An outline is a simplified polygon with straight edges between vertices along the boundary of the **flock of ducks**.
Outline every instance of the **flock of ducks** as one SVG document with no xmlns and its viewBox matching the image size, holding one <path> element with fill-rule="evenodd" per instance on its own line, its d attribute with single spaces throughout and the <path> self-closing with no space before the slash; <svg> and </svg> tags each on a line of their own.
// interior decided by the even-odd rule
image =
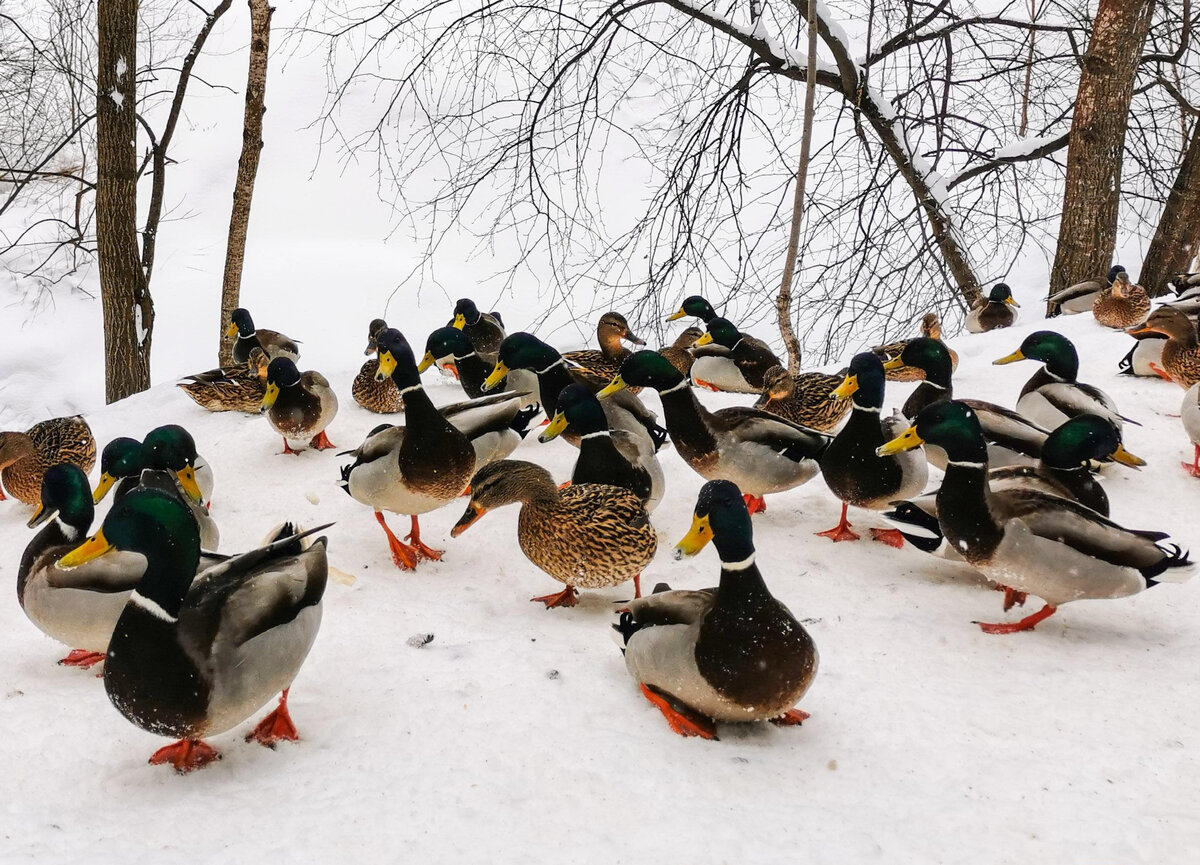
<svg viewBox="0 0 1200 865">
<path fill-rule="evenodd" d="M 794 489 L 820 474 L 841 505 L 838 525 L 818 534 L 835 542 L 856 540 L 849 509 L 880 512 L 893 528 L 871 530 L 875 540 L 965 562 L 1005 592 L 1005 611 L 1036 594 L 1045 606 L 1016 621 L 977 624 L 989 634 L 1030 630 L 1068 601 L 1127 597 L 1187 571 L 1188 554 L 1161 532 L 1129 529 L 1109 519 L 1109 500 L 1095 473 L 1106 464 L 1145 465 L 1122 446 L 1125 419 L 1107 393 L 1079 380 L 1079 358 L 1070 340 L 1051 330 L 1034 332 L 998 363 L 1038 362 L 1014 409 L 954 395 L 952 378 L 959 358 L 944 342 L 936 315 L 925 316 L 921 335 L 857 354 L 840 374 L 790 373 L 765 343 L 743 333 L 701 297 L 688 297 L 671 319 L 700 319 L 660 351 L 647 350 L 621 314 L 605 313 L 597 325 L 597 349 L 563 354 L 531 333 L 506 331 L 502 318 L 461 299 L 447 325 L 428 335 L 420 359 L 404 335 L 379 318 L 369 324 L 366 362 L 351 387 L 356 402 L 379 414 L 404 413 L 403 425 L 382 423 L 342 457 L 339 486 L 375 514 L 395 566 L 408 571 L 443 554 L 421 541 L 419 516 L 468 499 L 451 535 L 457 538 L 493 509 L 518 503 L 517 542 L 526 557 L 562 588 L 531 599 L 549 608 L 575 605 L 581 591 L 634 582 L 634 597 L 616 612 L 626 666 L 646 697 L 679 734 L 716 739 L 718 722 L 800 723 L 808 715 L 795 707 L 815 677 L 819 656 L 811 636 L 769 589 L 755 562 L 752 517 L 767 508 L 766 497 Z M 329 571 L 323 528 L 278 525 L 255 550 L 236 555 L 218 554 L 219 532 L 208 511 L 214 478 L 188 430 L 174 424 L 105 444 L 95 490 L 88 481 L 98 447 L 85 421 L 78 417 L 49 420 L 24 433 L 0 433 L 0 478 L 11 495 L 36 507 L 28 525 L 41 528 L 27 546 L 19 568 L 17 597 L 31 622 L 72 651 L 61 663 L 85 668 L 100 663 L 111 703 L 138 727 L 176 740 L 150 757 L 186 773 L 220 756 L 205 740 L 241 724 L 279 693 L 279 704 L 246 736 L 267 746 L 299 737 L 287 709 L 288 691 L 317 634 Z M 204 409 L 264 414 L 289 454 L 335 447 L 326 433 L 339 407 L 327 378 L 298 368 L 299 343 L 257 326 L 241 308 L 228 323 L 236 365 L 190 376 L 178 385 Z M 661 584 L 643 597 L 639 578 L 659 546 L 650 516 L 666 493 L 660 457 L 668 440 L 680 459 L 706 480 L 694 505 L 691 531 L 675 546 L 675 557 L 694 555 L 712 541 L 722 564 L 717 588 L 682 592 Z M 1132 336 L 1163 341 L 1154 371 L 1186 388 L 1183 419 L 1197 453 L 1188 470 L 1200 477 L 1200 346 L 1186 309 L 1172 302 L 1124 326 Z M 563 438 L 579 450 L 569 484 L 560 485 L 543 466 L 509 458 L 541 412 L 540 441 Z M 420 374 L 434 365 L 458 380 L 467 399 L 439 408 L 425 391 Z M 1091 299 L 1098 318 L 1137 300 L 1117 268 Z M 1012 293 L 1001 283 L 975 312 L 983 330 L 1012 324 Z M 757 403 L 711 410 L 696 396 L 698 388 L 757 394 Z M 886 384 L 893 381 L 921 381 L 900 412 L 884 416 Z M 411 519 L 403 541 L 392 531 L 386 513 Z M 658 392 L 663 422 L 641 399 L 647 388 Z M 930 462 L 944 472 L 939 488 L 926 493 Z M 94 507 L 112 491 L 113 504 L 98 527 Z M 1081 290 L 1058 297 L 1065 312 L 1080 304 Z M 1184 274 L 1179 294 L 1200 287 L 1200 279 Z"/>
</svg>

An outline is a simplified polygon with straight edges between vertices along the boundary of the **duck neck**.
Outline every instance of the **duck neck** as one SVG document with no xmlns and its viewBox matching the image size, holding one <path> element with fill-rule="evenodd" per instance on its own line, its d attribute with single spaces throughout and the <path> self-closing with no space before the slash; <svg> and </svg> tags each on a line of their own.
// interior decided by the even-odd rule
<svg viewBox="0 0 1200 865">
<path fill-rule="evenodd" d="M 608 361 L 615 361 L 621 359 L 630 352 L 623 346 L 622 339 L 619 334 L 609 332 L 607 330 L 598 330 L 597 335 L 597 340 L 602 354 Z"/>
<path fill-rule="evenodd" d="M 148 549 L 138 550 L 146 557 L 146 569 L 129 602 L 156 618 L 172 624 L 177 620 L 184 599 L 199 566 L 200 548 L 198 533 L 194 528 L 189 536 L 176 538 L 163 534 Z"/>
<path fill-rule="evenodd" d="M 772 598 L 755 561 L 755 551 L 751 545 L 747 556 L 737 561 L 727 561 L 723 555 L 720 579 L 717 596 L 717 604 L 751 607 Z"/>
<path fill-rule="evenodd" d="M 952 386 L 948 383 L 944 386 L 932 381 L 927 380 L 920 383 L 903 405 L 902 414 L 907 418 L 912 419 L 924 409 L 929 406 L 948 401 L 954 398 Z"/>
<path fill-rule="evenodd" d="M 681 378 L 679 384 L 659 391 L 664 413 L 665 424 L 672 441 L 684 457 L 689 453 L 705 453 L 716 448 L 716 441 L 709 427 L 710 413 L 700 404 L 686 379 Z"/>
<path fill-rule="evenodd" d="M 1109 512 L 1107 495 L 1090 471 L 1086 467 L 1057 468 L 1046 465 L 1044 460 L 1039 467 L 1044 473 L 1064 486 L 1082 504 L 1106 516 Z"/>
<path fill-rule="evenodd" d="M 454 363 L 457 370 L 460 382 L 464 384 L 464 389 L 468 391 L 468 395 L 474 398 L 485 394 L 481 386 L 491 372 L 491 367 L 482 361 L 476 352 L 473 351 L 462 357 L 454 356 Z"/>
<path fill-rule="evenodd" d="M 968 550 L 975 557 L 986 556 L 998 546 L 1002 538 L 1002 532 L 991 511 L 988 502 L 990 492 L 987 474 L 986 456 L 982 461 L 949 460 L 943 482 L 936 499 L 939 519 L 947 539 L 958 552 L 968 558 Z"/>
<path fill-rule="evenodd" d="M 397 381 L 398 390 L 404 402 L 406 430 L 435 430 L 455 429 L 441 414 L 431 400 L 421 384 L 400 385 Z M 411 436 L 406 435 L 406 441 Z"/>
<path fill-rule="evenodd" d="M 536 371 L 543 407 L 547 416 L 552 418 L 557 409 L 557 399 L 562 390 L 574 382 L 563 358 L 559 356 L 556 361 Z"/>
</svg>

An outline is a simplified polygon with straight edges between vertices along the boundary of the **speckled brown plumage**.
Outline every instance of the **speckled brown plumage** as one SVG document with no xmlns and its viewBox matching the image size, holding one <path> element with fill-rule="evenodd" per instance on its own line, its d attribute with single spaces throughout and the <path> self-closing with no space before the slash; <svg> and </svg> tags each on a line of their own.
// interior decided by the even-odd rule
<svg viewBox="0 0 1200 865">
<path fill-rule="evenodd" d="M 689 327 L 676 337 L 672 345 L 660 349 L 659 353 L 669 360 L 685 377 L 689 375 L 694 359 L 689 349 L 693 343 L 701 337 L 704 331 L 697 327 Z"/>
<path fill-rule="evenodd" d="M 266 389 L 266 369 L 268 361 L 263 351 L 258 348 L 253 348 L 248 363 L 213 370 L 188 376 L 177 385 L 201 407 L 214 412 L 237 411 L 258 414 Z"/>
<path fill-rule="evenodd" d="M 597 341 L 600 349 L 588 349 L 563 353 L 563 357 L 576 372 L 594 384 L 605 386 L 619 373 L 622 363 L 633 353 L 623 345 L 622 340 L 628 340 L 640 345 L 646 344 L 631 331 L 625 318 L 618 313 L 609 312 L 600 317 L 597 327 Z"/>
<path fill-rule="evenodd" d="M 352 385 L 352 394 L 356 402 L 364 408 L 375 413 L 388 414 L 402 412 L 404 408 L 403 398 L 399 395 L 398 388 L 390 376 L 381 382 L 374 380 L 378 367 L 378 360 L 372 357 L 363 364 Z"/>
<path fill-rule="evenodd" d="M 7 491 L 24 503 L 34 505 L 40 503 L 42 478 L 46 470 L 55 464 L 66 463 L 77 465 L 86 474 L 94 467 L 96 456 L 96 442 L 88 423 L 80 416 L 54 418 L 38 423 L 24 433 L 12 432 L 0 433 L 0 480 Z"/>
<path fill-rule="evenodd" d="M 851 399 L 830 399 L 830 393 L 841 384 L 843 376 L 811 372 L 793 377 L 779 365 L 765 372 L 763 393 L 756 405 L 760 409 L 806 427 L 827 433 L 839 424 L 851 407 Z"/>
<path fill-rule="evenodd" d="M 1168 337 L 1162 349 L 1161 368 L 1167 377 L 1187 390 L 1200 379 L 1200 342 L 1196 327 L 1185 314 L 1169 306 L 1159 306 L 1140 329 L 1129 331 L 1134 334 L 1152 332 L 1162 333 Z"/>
<path fill-rule="evenodd" d="M 870 350 L 878 356 L 883 363 L 900 355 L 911 340 L 903 340 L 874 347 Z M 922 319 L 920 335 L 942 341 L 940 318 L 935 313 L 928 313 Z M 901 367 L 896 369 L 886 371 L 886 377 L 888 381 L 919 381 L 923 379 L 923 373 L 918 369 L 911 367 Z M 958 357 L 957 353 L 947 347 L 952 361 L 952 369 L 957 369 Z"/>
<path fill-rule="evenodd" d="M 1104 326 L 1116 329 L 1124 329 L 1138 325 L 1146 321 L 1150 311 L 1150 299 L 1143 287 L 1129 282 L 1127 275 L 1121 273 L 1112 285 L 1101 290 L 1093 303 L 1093 314 L 1096 321 Z"/>
</svg>

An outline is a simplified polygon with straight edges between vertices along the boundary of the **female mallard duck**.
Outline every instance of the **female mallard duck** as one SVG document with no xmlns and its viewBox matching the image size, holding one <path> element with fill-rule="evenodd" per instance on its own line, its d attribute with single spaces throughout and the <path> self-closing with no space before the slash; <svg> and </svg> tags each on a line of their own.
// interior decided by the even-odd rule
<svg viewBox="0 0 1200 865">
<path fill-rule="evenodd" d="M 850 410 L 851 403 L 849 399 L 831 397 L 832 392 L 842 383 L 843 376 L 813 372 L 793 376 L 781 366 L 774 366 L 764 374 L 763 391 L 755 407 L 799 425 L 822 432 L 830 432 L 844 419 Z"/>
<path fill-rule="evenodd" d="M 570 425 L 580 435 L 579 452 L 571 479 L 571 484 L 608 484 L 630 490 L 643 502 L 648 513 L 653 512 L 663 497 L 664 477 L 652 446 L 641 437 L 634 436 L 623 430 L 610 430 L 602 405 L 590 388 L 580 384 L 573 384 L 562 390 L 557 399 L 557 409 L 549 425 L 538 438 L 543 444 L 557 437 Z"/>
<path fill-rule="evenodd" d="M 701 490 L 694 511 L 691 530 L 676 547 L 676 557 L 696 555 L 711 539 L 722 562 L 719 587 L 700 591 L 660 591 L 629 603 L 620 613 L 620 622 L 613 627 L 623 636 L 625 664 L 645 697 L 664 714 L 672 730 L 681 735 L 716 739 L 715 722 L 745 723 L 766 720 L 794 726 L 809 716 L 794 707 L 810 687 L 818 668 L 818 653 L 812 638 L 786 607 L 770 593 L 755 562 L 751 521 L 738 487 L 728 481 L 707 482 Z"/>
<path fill-rule="evenodd" d="M 1071 417 L 1086 413 L 1103 417 L 1120 430 L 1127 419 L 1119 414 L 1113 400 L 1099 388 L 1077 381 L 1079 361 L 1075 347 L 1067 338 L 1053 331 L 1038 331 L 1026 336 L 1018 350 L 993 362 L 997 366 L 1027 359 L 1038 361 L 1044 364 L 1023 386 L 1016 408 L 1020 415 L 1048 430 L 1053 430 Z"/>
<path fill-rule="evenodd" d="M 506 336 L 505 329 L 498 313 L 494 312 L 487 314 L 481 313 L 471 299 L 464 298 L 457 301 L 453 314 L 452 326 L 466 334 L 475 350 L 489 363 L 494 363 L 500 344 Z"/>
<path fill-rule="evenodd" d="M 1126 271 L 1120 271 L 1116 275 L 1112 285 L 1100 291 L 1094 301 L 1093 314 L 1096 321 L 1101 325 L 1115 329 L 1126 329 L 1142 324 L 1150 314 L 1150 299 L 1144 287 L 1131 283 Z"/>
<path fill-rule="evenodd" d="M 1015 308 L 1020 306 L 1012 296 L 1010 287 L 1003 283 L 998 283 L 992 289 L 987 299 L 980 299 L 968 315 L 965 324 L 967 330 L 975 334 L 1012 326 L 1016 319 Z"/>
<path fill-rule="evenodd" d="M 1197 335 L 1197 328 L 1185 314 L 1168 306 L 1161 306 L 1141 326 L 1130 331 L 1131 335 L 1137 336 L 1149 333 L 1164 334 L 1167 338 L 1161 349 L 1161 360 L 1154 371 L 1164 378 L 1172 381 L 1187 389 L 1200 380 L 1200 340 Z"/>
<path fill-rule="evenodd" d="M 689 327 L 680 333 L 671 345 L 659 349 L 659 353 L 665 357 L 685 376 L 689 377 L 694 358 L 689 348 L 703 335 L 704 329 L 696 327 Z"/>
<path fill-rule="evenodd" d="M 988 481 L 986 444 L 974 412 L 962 403 L 950 402 L 933 405 L 920 413 L 912 427 L 879 449 L 882 454 L 898 453 L 928 442 L 942 447 L 950 458 L 937 500 L 938 522 L 947 540 L 967 562 L 997 584 L 1041 597 L 1046 603 L 1043 609 L 1014 623 L 980 624 L 986 633 L 1005 634 L 1032 628 L 1063 604 L 1074 600 L 1116 598 L 1135 594 L 1163 580 L 1165 571 L 1190 565 L 1187 555 L 1177 546 L 1159 545 L 1168 535 L 1158 532 L 1128 530 L 1074 501 L 1027 489 L 992 490 Z"/>
<path fill-rule="evenodd" d="M 321 603 L 327 580 L 326 538 L 319 538 L 306 546 L 301 539 L 321 529 L 296 534 L 286 524 L 271 544 L 226 560 L 198 574 L 201 559 L 199 537 L 190 513 L 178 499 L 156 490 L 137 490 L 113 505 L 100 530 L 59 560 L 59 568 L 72 569 L 119 552 L 140 554 L 145 560 L 145 571 L 118 618 L 105 657 L 104 683 L 111 702 L 129 721 L 148 732 L 180 739 L 151 756 L 151 764 L 170 763 L 178 773 L 200 768 L 220 756 L 201 739 L 220 734 L 245 720 L 277 693 L 283 692 L 278 706 L 246 737 L 272 747 L 279 739 L 298 739 L 287 709 L 287 694 L 315 639 L 321 619 Z"/>
<path fill-rule="evenodd" d="M 736 483 L 744 493 L 751 514 L 765 509 L 764 495 L 794 488 L 818 474 L 818 460 L 830 441 L 828 436 L 794 424 L 767 412 L 747 407 L 733 407 L 710 412 L 697 399 L 686 378 L 661 355 L 652 351 L 639 351 L 623 364 L 621 374 L 597 396 L 603 400 L 630 385 L 653 387 L 659 392 L 669 435 L 679 454 L 690 467 L 708 480 L 725 479 Z"/>
<path fill-rule="evenodd" d="M 1119 274 L 1125 273 L 1125 268 L 1118 264 L 1114 264 L 1105 276 L 1100 276 L 1074 284 L 1048 296 L 1047 300 L 1053 309 L 1051 315 L 1064 314 L 1076 314 L 1093 310 L 1094 304 L 1100 293 L 1111 286 Z"/>
<path fill-rule="evenodd" d="M 920 381 L 922 377 L 920 370 L 905 366 L 888 366 L 888 362 L 898 357 L 912 339 L 876 346 L 870 350 L 885 364 L 887 381 Z M 942 341 L 942 331 L 939 317 L 934 313 L 927 313 L 921 321 L 921 337 Z M 957 370 L 958 354 L 947 346 L 947 351 L 951 360 L 952 370 Z"/>
<path fill-rule="evenodd" d="M 975 411 L 988 443 L 989 461 L 992 466 L 1017 465 L 1032 465 L 1039 457 L 1049 431 L 1029 421 L 1016 412 L 989 402 L 974 400 L 959 400 Z M 952 366 L 947 350 L 941 342 L 925 338 L 911 340 L 900 356 L 886 363 L 884 368 L 911 367 L 924 379 L 908 398 L 900 412 L 906 417 L 912 418 L 929 405 L 953 399 Z M 932 464 L 945 470 L 945 454 L 938 448 L 926 448 L 926 454 Z"/>
<path fill-rule="evenodd" d="M 48 636 L 72 649 L 58 664 L 86 668 L 103 661 L 113 629 L 129 597 L 144 573 L 146 563 L 140 556 L 119 553 L 68 571 L 55 567 L 59 559 L 85 539 L 95 517 L 92 493 L 85 474 L 75 465 L 57 464 L 45 472 L 40 506 L 28 523 L 30 528 L 49 522 L 30 542 L 24 552 L 17 575 L 18 600 L 29 620 Z M 202 553 L 202 568 L 216 564 L 226 557 Z"/>
<path fill-rule="evenodd" d="M 750 341 L 729 321 L 719 316 L 708 321 L 707 330 L 695 343 L 694 355 L 693 378 L 697 385 L 713 390 L 734 390 L 738 392 L 760 393 L 763 389 L 765 372 L 781 364 L 778 356 L 758 340 Z M 716 382 L 703 377 L 706 369 L 714 368 L 705 361 L 713 356 L 732 361 L 736 369 L 737 377 L 727 376 Z M 714 343 L 724 350 L 718 355 L 707 355 L 705 347 Z M 723 363 L 722 368 L 727 369 L 729 364 Z M 749 391 L 743 388 L 743 384 L 749 387 Z"/>
<path fill-rule="evenodd" d="M 601 316 L 597 326 L 597 342 L 601 348 L 569 352 L 562 355 L 571 367 L 582 375 L 594 380 L 598 387 L 603 387 L 618 373 L 622 363 L 632 352 L 621 343 L 625 340 L 637 345 L 645 345 L 645 341 L 633 333 L 626 320 L 621 314 L 610 311 Z"/>
<path fill-rule="evenodd" d="M 290 359 L 282 357 L 271 361 L 267 375 L 267 390 L 259 410 L 266 415 L 271 426 L 284 440 L 284 454 L 295 454 L 309 447 L 319 450 L 335 447 L 324 431 L 338 413 L 338 400 L 327 379 L 317 371 L 300 372 Z"/>
<path fill-rule="evenodd" d="M 88 423 L 80 416 L 54 418 L 37 423 L 25 432 L 0 432 L 0 481 L 4 485 L 0 490 L 0 500 L 5 500 L 4 488 L 24 504 L 34 505 L 39 504 L 43 474 L 48 468 L 61 462 L 78 466 L 87 474 L 94 465 L 96 457 L 96 442 Z"/>
<path fill-rule="evenodd" d="M 899 455 L 877 455 L 877 449 L 908 425 L 904 418 L 895 416 L 887 421 L 881 418 L 885 386 L 884 369 L 877 356 L 869 351 L 852 357 L 848 373 L 839 387 L 831 393 L 830 398 L 850 398 L 854 404 L 849 420 L 821 455 L 820 469 L 827 486 L 842 502 L 840 522 L 836 527 L 818 534 L 835 542 L 858 539 L 847 520 L 848 505 L 874 510 L 882 510 L 895 500 L 906 499 L 921 493 L 928 478 L 928 467 L 924 454 L 916 451 Z M 875 539 L 898 547 L 904 544 L 898 530 L 873 529 L 872 534 Z"/>
<path fill-rule="evenodd" d="M 176 385 L 205 410 L 216 412 L 233 411 L 258 413 L 266 388 L 267 357 L 259 347 L 251 348 L 248 363 L 220 368 L 188 376 Z"/>
<path fill-rule="evenodd" d="M 405 407 L 390 377 L 377 382 L 378 361 L 374 356 L 377 350 L 376 341 L 377 334 L 387 327 L 386 320 L 376 318 L 370 322 L 368 333 L 368 343 L 364 354 L 372 357 L 363 363 L 352 385 L 352 395 L 357 403 L 364 408 L 375 413 L 389 414 L 401 412 Z"/>
<path fill-rule="evenodd" d="M 232 351 L 233 359 L 239 363 L 248 363 L 252 348 L 260 348 L 266 355 L 270 361 L 283 356 L 294 361 L 299 358 L 299 350 L 296 342 L 282 334 L 271 330 L 256 329 L 249 312 L 243 308 L 233 310 L 226 334 L 227 338 L 235 339 Z"/>
<path fill-rule="evenodd" d="M 553 417 L 557 410 L 558 395 L 570 384 L 583 384 L 594 390 L 600 389 L 594 380 L 570 368 L 563 357 L 554 349 L 531 334 L 519 332 L 510 335 L 502 342 L 495 367 L 483 384 L 484 391 L 492 391 L 514 370 L 531 371 L 536 374 L 542 405 L 547 417 Z M 665 440 L 667 431 L 657 424 L 657 416 L 647 408 L 634 393 L 623 393 L 616 399 L 603 405 L 611 429 L 621 429 L 648 440 L 656 451 Z M 579 434 L 569 426 L 563 437 L 574 446 L 578 446 Z"/>
<path fill-rule="evenodd" d="M 1193 385 L 1185 394 L 1181 407 L 1181 420 L 1185 430 L 1194 447 L 1194 458 L 1192 463 L 1182 462 L 1182 467 L 1194 477 L 1200 477 L 1200 382 Z"/>
<path fill-rule="evenodd" d="M 719 342 L 712 342 L 699 349 L 693 348 L 692 352 L 694 360 L 690 373 L 693 383 L 711 390 L 719 390 L 746 393 L 759 393 L 762 388 L 745 380 L 729 349 Z M 701 296 L 690 296 L 683 301 L 679 310 L 665 320 L 672 321 L 687 316 L 699 317 L 708 327 L 718 317 L 711 304 Z M 764 358 L 768 355 L 774 358 L 773 362 L 762 368 L 783 364 L 766 343 L 748 335 L 742 334 L 742 353 L 751 353 Z"/>
<path fill-rule="evenodd" d="M 518 542 L 527 558 L 552 577 L 566 585 L 562 592 L 530 599 L 551 608 L 575 606 L 578 596 L 577 588 L 603 588 L 634 580 L 636 596 L 640 596 L 640 573 L 653 558 L 657 547 L 657 537 L 642 502 L 629 490 L 605 484 L 574 484 L 560 491 L 548 471 L 530 462 L 502 460 L 482 468 L 471 482 L 471 500 L 451 534 L 458 537 L 488 510 L 518 501 L 522 505 L 518 520 Z"/>
<path fill-rule="evenodd" d="M 389 327 L 378 334 L 379 376 L 391 376 L 405 402 L 405 427 L 390 427 L 371 435 L 353 452 L 354 462 L 343 468 L 341 485 L 352 498 L 374 508 L 376 519 L 385 531 L 395 565 L 403 570 L 414 569 L 421 558 L 440 560 L 442 553 L 420 542 L 418 515 L 436 510 L 460 496 L 470 483 L 477 459 L 471 440 L 440 413 L 423 389 L 411 348 L 401 332 Z M 410 544 L 404 544 L 389 530 L 382 510 L 411 516 Z"/>
</svg>

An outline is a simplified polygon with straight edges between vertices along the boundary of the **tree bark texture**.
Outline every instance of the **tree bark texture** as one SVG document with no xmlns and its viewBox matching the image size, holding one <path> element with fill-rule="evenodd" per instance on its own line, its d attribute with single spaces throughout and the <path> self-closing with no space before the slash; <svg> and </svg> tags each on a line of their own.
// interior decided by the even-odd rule
<svg viewBox="0 0 1200 865">
<path fill-rule="evenodd" d="M 1168 280 L 1176 273 L 1189 270 L 1200 246 L 1200 121 L 1193 123 L 1190 143 L 1168 198 L 1161 218 L 1144 260 L 1138 280 L 1153 297 L 1166 293 Z"/>
<path fill-rule="evenodd" d="M 1100 0 L 1082 70 L 1069 138 L 1062 216 L 1056 254 L 1050 277 L 1050 293 L 1108 271 L 1115 248 L 1123 151 L 1130 103 L 1142 48 L 1150 25 L 1154 0 Z M 1048 307 L 1047 315 L 1057 312 Z"/>
<path fill-rule="evenodd" d="M 234 190 L 222 289 L 221 317 L 218 341 L 220 363 L 232 363 L 232 344 L 225 341 L 224 334 L 232 313 L 240 304 L 240 286 L 254 185 L 263 145 L 262 135 L 271 16 L 274 10 L 266 0 L 248 0 L 251 17 L 251 38 L 242 145 Z"/>
<path fill-rule="evenodd" d="M 105 340 L 106 402 L 112 402 L 150 387 L 150 352 L 154 310 L 140 258 L 137 232 L 136 63 L 138 0 L 99 0 L 97 7 L 98 33 L 97 109 L 97 181 L 96 226 Z"/>
</svg>

